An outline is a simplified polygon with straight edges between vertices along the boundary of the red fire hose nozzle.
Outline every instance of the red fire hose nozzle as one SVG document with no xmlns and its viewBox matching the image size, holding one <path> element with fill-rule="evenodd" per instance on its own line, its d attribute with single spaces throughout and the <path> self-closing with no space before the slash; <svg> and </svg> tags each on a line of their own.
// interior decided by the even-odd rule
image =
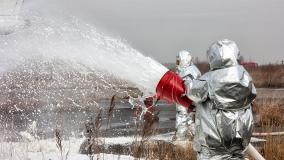
<svg viewBox="0 0 284 160">
<path fill-rule="evenodd" d="M 192 101 L 186 96 L 184 96 L 185 90 L 184 82 L 180 76 L 175 73 L 171 71 L 167 71 L 169 72 L 166 72 L 159 82 L 156 89 L 157 95 L 160 98 L 166 100 L 170 102 L 174 102 L 186 107 L 191 111 L 193 110 L 193 107 L 191 107 Z"/>
</svg>

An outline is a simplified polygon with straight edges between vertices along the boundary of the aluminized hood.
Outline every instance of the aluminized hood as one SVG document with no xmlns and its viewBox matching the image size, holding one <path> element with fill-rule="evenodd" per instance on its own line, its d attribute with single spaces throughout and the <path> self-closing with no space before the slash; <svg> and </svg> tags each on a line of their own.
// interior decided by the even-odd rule
<svg viewBox="0 0 284 160">
<path fill-rule="evenodd" d="M 237 61 L 240 52 L 235 42 L 227 39 L 223 39 L 225 40 L 220 40 L 212 44 L 207 51 L 207 55 L 209 62 L 211 70 L 213 70 L 238 65 L 238 61 Z"/>
</svg>

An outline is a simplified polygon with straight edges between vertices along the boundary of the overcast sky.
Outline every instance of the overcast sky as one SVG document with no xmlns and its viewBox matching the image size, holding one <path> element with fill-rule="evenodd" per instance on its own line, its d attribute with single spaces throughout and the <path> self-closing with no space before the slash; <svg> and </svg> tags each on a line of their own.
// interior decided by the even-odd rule
<svg viewBox="0 0 284 160">
<path fill-rule="evenodd" d="M 188 50 L 195 56 L 205 59 L 205 53 L 208 46 L 215 40 L 225 38 L 235 40 L 238 44 L 242 54 L 246 59 L 256 61 L 260 63 L 279 62 L 284 58 L 284 0 L 26 0 L 25 7 L 32 7 L 53 15 L 64 13 L 71 16 L 75 16 L 90 24 L 91 24 L 113 36 L 123 38 L 132 46 L 144 54 L 152 57 L 161 62 L 174 62 L 177 52 L 184 49 Z"/>
</svg>

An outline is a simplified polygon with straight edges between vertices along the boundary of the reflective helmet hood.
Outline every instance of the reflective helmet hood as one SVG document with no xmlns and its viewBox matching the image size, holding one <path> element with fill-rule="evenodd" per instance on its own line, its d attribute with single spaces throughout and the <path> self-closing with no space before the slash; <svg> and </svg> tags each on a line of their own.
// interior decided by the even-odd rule
<svg viewBox="0 0 284 160">
<path fill-rule="evenodd" d="M 210 68 L 212 70 L 223 68 L 225 68 L 233 66 L 238 65 L 238 61 L 237 60 L 239 56 L 240 51 L 239 51 L 238 47 L 235 42 L 227 39 L 223 39 L 215 42 L 208 48 L 207 52 L 207 56 L 209 60 Z"/>
<path fill-rule="evenodd" d="M 184 51 L 180 51 L 178 54 L 177 59 L 178 64 L 177 62 L 177 66 L 186 67 L 191 65 L 192 58 L 190 53 L 188 51 L 182 50 Z"/>
</svg>

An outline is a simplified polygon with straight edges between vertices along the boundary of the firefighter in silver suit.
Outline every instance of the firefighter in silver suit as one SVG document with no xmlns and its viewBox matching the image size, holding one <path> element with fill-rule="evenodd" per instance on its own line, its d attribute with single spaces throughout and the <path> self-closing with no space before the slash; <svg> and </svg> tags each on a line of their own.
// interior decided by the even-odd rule
<svg viewBox="0 0 284 160">
<path fill-rule="evenodd" d="M 253 119 L 251 105 L 256 96 L 256 90 L 252 81 L 252 79 L 246 70 L 237 62 L 240 52 L 235 42 L 227 39 L 223 39 L 212 44 L 207 51 L 207 55 L 210 66 L 210 71 L 206 73 L 198 79 L 187 78 L 185 82 L 186 90 L 186 95 L 196 104 L 195 127 L 195 133 L 193 146 L 198 154 L 198 159 L 203 160 L 244 159 L 244 152 L 249 144 L 252 133 L 253 125 Z"/>
<path fill-rule="evenodd" d="M 179 141 L 187 140 L 188 139 L 192 139 L 194 132 L 194 120 L 193 122 L 194 114 L 192 113 L 188 113 L 188 109 L 182 105 L 176 104 L 176 133 L 174 138 Z M 198 78 L 202 75 L 196 66 L 192 64 L 192 58 L 191 54 L 187 51 L 180 51 L 176 59 L 176 71 L 179 76 L 184 80 L 189 79 L 196 79 Z"/>
</svg>

